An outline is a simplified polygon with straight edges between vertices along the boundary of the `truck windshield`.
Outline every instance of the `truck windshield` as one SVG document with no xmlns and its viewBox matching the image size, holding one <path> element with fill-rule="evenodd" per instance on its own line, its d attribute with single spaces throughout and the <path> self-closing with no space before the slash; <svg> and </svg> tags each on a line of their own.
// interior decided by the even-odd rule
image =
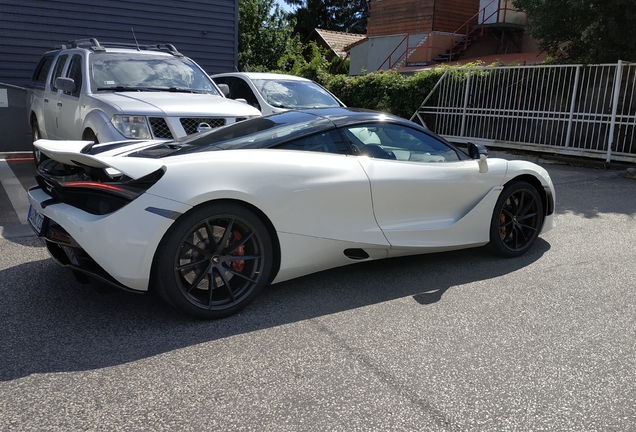
<svg viewBox="0 0 636 432">
<path fill-rule="evenodd" d="M 219 94 L 209 77 L 189 59 L 178 57 L 155 55 L 144 53 L 96 53 L 90 56 L 90 65 L 91 87 L 93 92 L 106 91 L 170 91 Z"/>
</svg>

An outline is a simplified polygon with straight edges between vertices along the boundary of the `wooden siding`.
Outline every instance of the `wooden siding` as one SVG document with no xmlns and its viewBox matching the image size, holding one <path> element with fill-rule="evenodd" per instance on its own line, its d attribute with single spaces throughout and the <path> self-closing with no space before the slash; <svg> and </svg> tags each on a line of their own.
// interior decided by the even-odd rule
<svg viewBox="0 0 636 432">
<path fill-rule="evenodd" d="M 71 40 L 94 37 L 101 41 L 134 43 L 132 27 L 139 44 L 171 43 L 182 53 L 195 61 L 210 74 L 234 70 L 237 63 L 238 0 L 184 0 L 180 1 L 160 0 L 104 0 L 92 3 L 80 0 L 0 0 L 0 82 L 23 86 L 29 81 L 33 69 L 44 52 L 52 47 Z"/>
<path fill-rule="evenodd" d="M 477 17 L 475 16 L 479 11 L 479 0 L 435 0 L 434 25 L 433 31 L 446 32 L 454 32 L 460 30 L 460 33 L 466 32 L 466 27 L 463 30 L 459 29 L 471 19 L 473 25 L 477 25 Z"/>
<path fill-rule="evenodd" d="M 414 34 L 434 31 L 447 32 L 453 32 L 458 29 L 479 11 L 479 0 L 371 0 L 370 15 L 367 30 L 368 36 L 380 36 L 409 33 Z"/>
</svg>

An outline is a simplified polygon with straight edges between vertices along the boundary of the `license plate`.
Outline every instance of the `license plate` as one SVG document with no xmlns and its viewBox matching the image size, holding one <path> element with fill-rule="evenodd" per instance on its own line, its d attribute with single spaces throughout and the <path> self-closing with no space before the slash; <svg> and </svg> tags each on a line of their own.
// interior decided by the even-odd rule
<svg viewBox="0 0 636 432">
<path fill-rule="evenodd" d="M 40 236 L 42 235 L 43 228 L 46 217 L 40 213 L 30 205 L 28 216 L 28 221 L 30 225 L 37 235 Z"/>
</svg>

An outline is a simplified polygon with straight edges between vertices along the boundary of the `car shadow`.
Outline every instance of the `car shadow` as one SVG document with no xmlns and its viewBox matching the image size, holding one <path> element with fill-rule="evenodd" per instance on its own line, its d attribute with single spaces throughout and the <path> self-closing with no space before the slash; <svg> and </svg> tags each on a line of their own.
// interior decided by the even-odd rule
<svg viewBox="0 0 636 432">
<path fill-rule="evenodd" d="M 154 295 L 140 295 L 117 291 L 100 295 L 89 286 L 77 283 L 69 271 L 58 266 L 50 258 L 33 261 L 0 271 L 0 381 L 12 380 L 33 374 L 90 370 L 123 364 L 178 349 L 255 331 L 323 316 L 405 297 L 411 297 L 425 307 L 439 301 L 445 292 L 467 283 L 494 278 L 516 271 L 540 259 L 551 246 L 540 237 L 530 252 L 521 257 L 513 259 L 496 258 L 484 252 L 482 248 L 362 263 L 330 270 L 271 286 L 254 303 L 237 315 L 219 321 L 201 321 L 184 316 Z M 25 246 L 31 246 L 31 240 L 25 240 Z"/>
</svg>

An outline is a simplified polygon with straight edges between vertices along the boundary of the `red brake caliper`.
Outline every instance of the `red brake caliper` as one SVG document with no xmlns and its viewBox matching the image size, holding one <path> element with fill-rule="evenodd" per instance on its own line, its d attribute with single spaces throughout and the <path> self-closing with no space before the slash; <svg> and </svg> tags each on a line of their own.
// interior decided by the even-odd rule
<svg viewBox="0 0 636 432">
<path fill-rule="evenodd" d="M 239 260 L 235 261 L 231 264 L 233 270 L 237 272 L 242 272 L 244 268 L 245 260 Z M 241 245 L 236 251 L 232 253 L 232 256 L 245 256 L 245 245 Z M 242 235 L 237 231 L 233 231 L 233 236 L 235 241 L 241 241 Z"/>
<path fill-rule="evenodd" d="M 502 212 L 500 215 L 500 236 L 502 239 L 505 238 L 506 234 L 505 222 L 506 222 L 505 216 Z"/>
</svg>

